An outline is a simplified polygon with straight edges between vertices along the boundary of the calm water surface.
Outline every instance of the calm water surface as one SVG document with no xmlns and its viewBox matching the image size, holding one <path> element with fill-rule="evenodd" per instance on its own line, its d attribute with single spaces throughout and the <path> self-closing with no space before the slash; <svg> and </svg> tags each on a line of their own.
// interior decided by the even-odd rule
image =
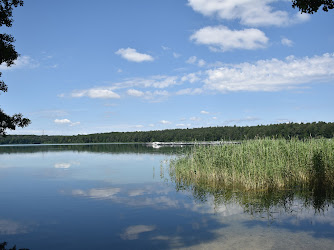
<svg viewBox="0 0 334 250">
<path fill-rule="evenodd" d="M 216 193 L 194 187 L 185 187 L 169 178 L 165 161 L 184 150 L 180 148 L 165 148 L 155 149 L 140 145 L 123 145 L 60 145 L 16 146 L 0 147 L 0 243 L 6 240 L 11 248 L 15 243 L 18 248 L 28 248 L 32 250 L 79 249 L 202 249 L 334 249 L 334 215 L 333 202 L 326 197 L 319 197 L 286 191 L 274 194 L 263 194 L 255 193 L 241 194 L 226 190 Z"/>
</svg>

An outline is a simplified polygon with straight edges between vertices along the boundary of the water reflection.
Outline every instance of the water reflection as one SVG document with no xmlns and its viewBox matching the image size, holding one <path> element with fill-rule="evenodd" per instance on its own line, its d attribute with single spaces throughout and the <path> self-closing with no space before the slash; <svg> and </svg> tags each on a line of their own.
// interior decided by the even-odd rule
<svg viewBox="0 0 334 250">
<path fill-rule="evenodd" d="M 114 195 L 120 192 L 120 188 L 111 188 L 97 189 L 93 188 L 95 189 L 91 189 L 86 192 L 80 189 L 73 190 L 72 193 L 74 195 L 86 196 L 87 197 L 97 199 L 109 199 L 113 198 Z"/>
<path fill-rule="evenodd" d="M 253 191 L 227 188 L 223 186 L 213 185 L 206 183 L 191 183 L 188 179 L 184 180 L 178 176 L 171 176 L 171 179 L 177 191 L 186 191 L 190 192 L 196 201 L 202 203 L 206 203 L 209 199 L 213 199 L 214 206 L 218 209 L 223 205 L 230 204 L 237 204 L 242 207 L 244 212 L 254 217 L 265 218 L 272 220 L 278 219 L 282 215 L 290 214 L 290 215 L 303 213 L 306 211 L 315 214 L 324 215 L 328 209 L 334 207 L 334 190 L 333 186 L 323 183 L 318 175 L 311 183 L 310 186 L 302 188 L 298 187 L 290 189 L 280 190 L 257 190 Z"/>
<path fill-rule="evenodd" d="M 17 152 L 10 153 L 0 146 L 0 165 L 13 166 L 6 168 L 0 168 L 0 197 L 2 202 L 0 208 L 0 241 L 4 240 L 34 249 L 163 249 L 180 248 L 203 249 L 229 249 L 308 248 L 331 249 L 334 243 L 334 225 L 333 190 L 326 188 L 317 177 L 308 189 L 285 190 L 266 192 L 243 192 L 217 187 L 193 184 L 175 180 L 162 168 L 161 178 L 152 179 L 152 171 L 160 176 L 160 165 L 173 155 L 171 150 L 179 150 L 178 155 L 184 149 L 168 148 L 153 149 L 142 146 L 120 146 L 115 145 L 73 146 L 51 146 L 20 147 Z"/>
<path fill-rule="evenodd" d="M 27 226 L 23 225 L 22 224 L 11 220 L 5 219 L 0 219 L 0 236 L 1 234 L 6 235 L 11 235 L 27 233 L 28 231 L 28 230 Z"/>
<path fill-rule="evenodd" d="M 121 234 L 121 238 L 125 240 L 135 240 L 139 238 L 139 234 L 152 231 L 156 229 L 156 226 L 152 225 L 134 225 L 136 226 L 131 226 L 127 228 L 123 234 Z"/>
<path fill-rule="evenodd" d="M 115 144 L 117 143 L 109 144 L 100 144 L 58 144 L 42 145 L 44 144 L 36 145 L 8 145 L 6 146 L 0 145 L 0 154 L 12 154 L 25 153 L 27 154 L 43 152 L 54 152 L 65 151 L 80 152 L 101 153 L 116 154 L 120 153 L 137 154 L 145 153 L 154 154 L 179 154 L 179 153 L 189 149 L 190 147 L 177 148 L 175 147 L 161 147 L 159 148 L 147 147 L 146 144 L 137 144 L 131 143 Z"/>
<path fill-rule="evenodd" d="M 54 164 L 54 168 L 58 168 L 67 169 L 73 166 L 79 166 L 80 164 L 81 163 L 77 161 L 73 161 L 71 162 L 59 162 Z"/>
</svg>

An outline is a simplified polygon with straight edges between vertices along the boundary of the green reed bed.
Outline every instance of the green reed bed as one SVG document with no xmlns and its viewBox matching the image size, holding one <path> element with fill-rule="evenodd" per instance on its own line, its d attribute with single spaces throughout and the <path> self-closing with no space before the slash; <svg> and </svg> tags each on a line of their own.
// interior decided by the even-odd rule
<svg viewBox="0 0 334 250">
<path fill-rule="evenodd" d="M 170 177 L 176 181 L 185 185 L 210 185 L 212 188 L 221 186 L 241 189 L 254 190 L 267 189 L 298 188 L 310 187 L 313 185 L 325 185 L 333 187 L 334 181 L 334 140 L 328 139 L 313 139 L 303 140 L 293 139 L 289 140 L 281 139 L 267 139 L 244 140 L 241 144 L 231 145 L 209 146 L 195 146 L 192 151 L 183 156 L 181 156 L 170 162 Z"/>
</svg>

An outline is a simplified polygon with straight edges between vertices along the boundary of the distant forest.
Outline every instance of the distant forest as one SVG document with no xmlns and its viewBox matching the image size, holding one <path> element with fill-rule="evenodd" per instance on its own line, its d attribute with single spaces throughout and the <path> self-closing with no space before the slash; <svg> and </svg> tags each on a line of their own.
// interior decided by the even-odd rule
<svg viewBox="0 0 334 250">
<path fill-rule="evenodd" d="M 157 141 L 161 142 L 194 141 L 209 141 L 232 140 L 238 140 L 253 139 L 257 137 L 270 137 L 287 138 L 296 137 L 301 139 L 306 138 L 318 138 L 322 137 L 326 138 L 330 138 L 334 137 L 334 123 L 318 122 L 311 123 L 297 123 L 277 124 L 239 127 L 235 126 L 213 127 L 207 127 L 187 129 L 172 129 L 156 131 L 117 132 L 84 135 L 66 136 L 49 136 L 45 135 L 41 136 L 33 135 L 8 135 L 4 137 L 0 137 L 0 144 L 50 144 L 73 143 L 108 143 L 131 142 L 152 142 Z"/>
</svg>

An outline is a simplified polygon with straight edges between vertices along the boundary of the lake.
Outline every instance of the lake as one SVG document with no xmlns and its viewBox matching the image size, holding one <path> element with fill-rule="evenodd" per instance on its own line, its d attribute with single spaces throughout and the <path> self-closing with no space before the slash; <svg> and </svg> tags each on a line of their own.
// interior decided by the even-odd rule
<svg viewBox="0 0 334 250">
<path fill-rule="evenodd" d="M 168 174 L 168 159 L 173 158 L 188 148 L 167 147 L 153 148 L 137 144 L 89 144 L 87 145 L 41 145 L 19 146 L 0 146 L 0 243 L 6 241 L 9 247 L 27 248 L 31 250 L 78 249 L 261 249 L 334 249 L 334 212 L 332 195 L 327 193 L 284 190 L 275 193 L 255 192 L 238 193 L 231 190 L 212 190 L 175 182 Z"/>
</svg>

